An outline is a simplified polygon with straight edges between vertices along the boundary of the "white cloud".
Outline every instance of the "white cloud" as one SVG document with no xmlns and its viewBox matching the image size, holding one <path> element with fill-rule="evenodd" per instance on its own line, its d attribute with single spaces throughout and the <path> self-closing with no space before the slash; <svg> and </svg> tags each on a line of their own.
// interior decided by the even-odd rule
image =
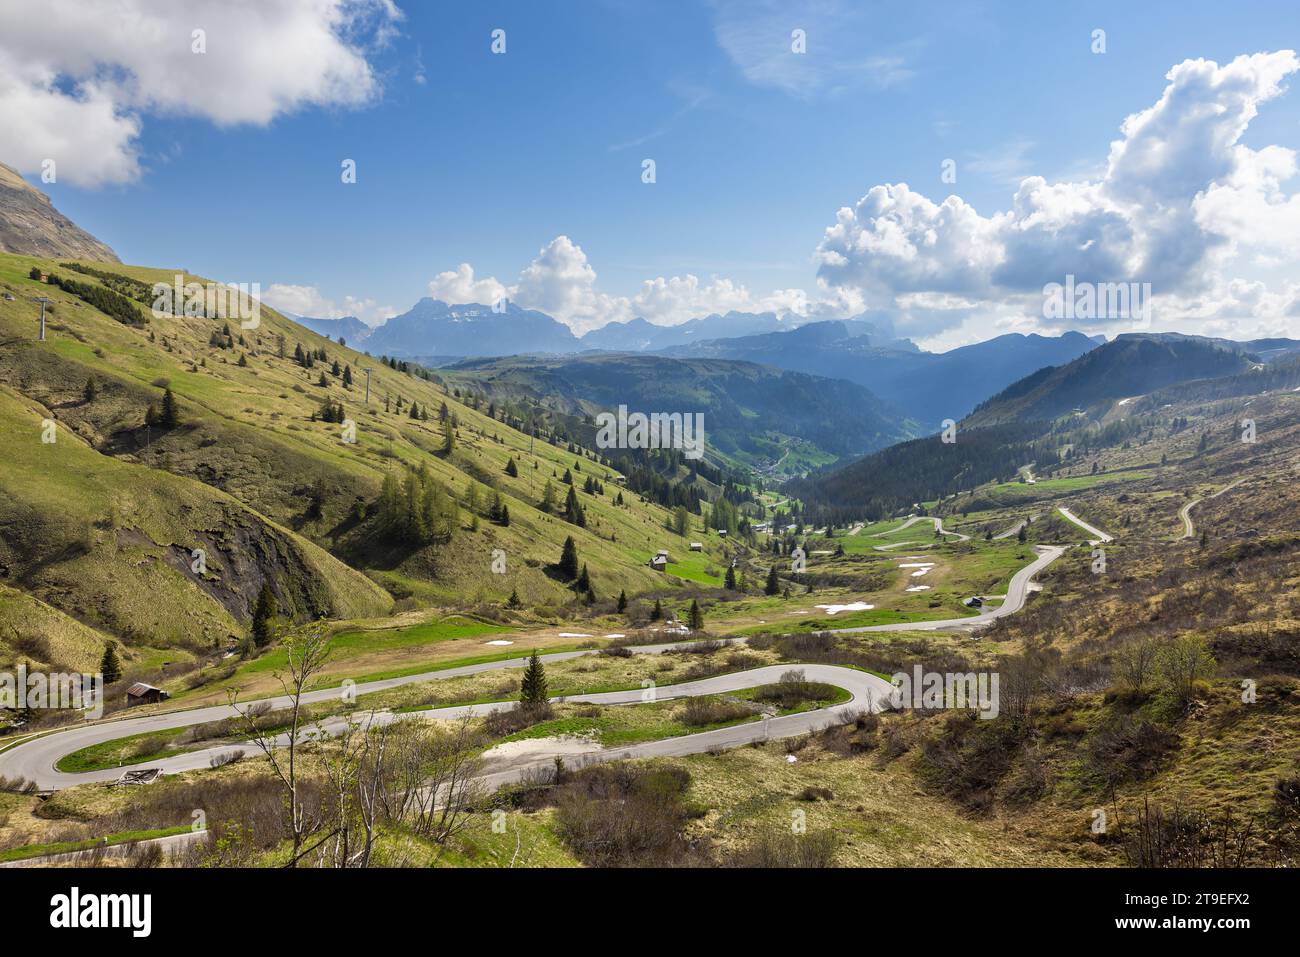
<svg viewBox="0 0 1300 957">
<path fill-rule="evenodd" d="M 541 310 L 581 331 L 601 325 L 613 318 L 624 318 L 627 306 L 626 301 L 605 296 L 596 289 L 596 274 L 582 249 L 568 237 L 561 234 L 540 250 L 538 256 L 521 273 L 510 295 L 521 307 Z"/>
<path fill-rule="evenodd" d="M 264 0 L 234 3 L 217 0 L 115 0 L 46 0 L 37 14 L 28 4 L 0 4 L 0 155 L 23 172 L 36 172 L 47 157 L 56 160 L 60 179 L 86 186 L 128 182 L 141 174 L 136 144 L 143 114 L 196 116 L 220 125 L 267 124 L 279 116 L 307 106 L 361 106 L 379 93 L 379 82 L 367 59 L 368 48 L 387 41 L 402 15 L 391 0 Z M 206 53 L 192 52 L 192 32 L 205 30 Z"/>
<path fill-rule="evenodd" d="M 750 83 L 804 97 L 838 93 L 861 88 L 885 89 L 905 82 L 915 74 L 901 48 L 886 46 L 866 53 L 859 40 L 865 31 L 880 37 L 890 19 L 890 12 L 839 0 L 714 0 L 715 40 Z M 805 53 L 796 53 L 792 48 L 792 32 L 797 29 L 804 31 Z M 915 44 L 903 44 L 904 51 Z"/>
<path fill-rule="evenodd" d="M 370 325 L 377 325 L 398 313 L 393 307 L 377 303 L 374 299 L 345 296 L 340 304 L 322 294 L 316 286 L 273 283 L 262 292 L 261 300 L 275 309 L 310 318 L 336 319 L 351 316 L 358 318 Z"/>
<path fill-rule="evenodd" d="M 1246 310 L 1230 292 L 1251 271 L 1292 265 L 1300 250 L 1300 196 L 1286 193 L 1281 185 L 1297 173 L 1295 151 L 1275 145 L 1254 151 L 1239 142 L 1260 105 L 1283 92 L 1283 81 L 1300 67 L 1294 51 L 1241 56 L 1223 66 L 1207 60 L 1188 60 L 1170 69 L 1164 93 L 1154 105 L 1124 119 L 1101 176 L 1077 182 L 1049 182 L 1039 175 L 1022 179 L 1008 210 L 985 217 L 956 195 L 937 203 L 899 183 L 872 187 L 854 206 L 842 208 L 817 248 L 818 277 L 824 288 L 856 294 L 869 306 L 897 310 L 900 331 L 935 338 L 968 328 L 972 339 L 1007 323 L 1007 309 L 1041 314 L 1041 287 L 1069 275 L 1095 282 L 1151 282 L 1157 312 L 1171 327 L 1189 329 L 1230 307 L 1260 328 L 1290 299 L 1286 296 L 1254 294 L 1255 306 Z M 917 308 L 916 293 L 947 294 L 960 303 L 950 308 Z"/>
<path fill-rule="evenodd" d="M 490 304 L 505 296 L 522 308 L 541 310 L 581 333 L 611 322 L 640 317 L 661 325 L 671 325 L 712 313 L 736 311 L 808 315 L 817 307 L 802 289 L 785 289 L 758 296 L 730 279 L 714 277 L 706 281 L 692 274 L 644 280 L 638 293 L 631 297 L 610 296 L 597 289 L 597 274 L 581 247 L 563 234 L 549 242 L 521 272 L 517 282 L 509 287 L 494 277 L 477 278 L 472 266 L 463 262 L 456 270 L 440 273 L 429 285 L 430 295 L 448 302 Z"/>
<path fill-rule="evenodd" d="M 509 295 L 509 290 L 494 278 L 490 277 L 476 281 L 473 267 L 467 263 L 463 263 L 454 271 L 447 271 L 440 273 L 428 283 L 429 296 L 454 304 L 469 303 L 492 304 Z"/>
</svg>

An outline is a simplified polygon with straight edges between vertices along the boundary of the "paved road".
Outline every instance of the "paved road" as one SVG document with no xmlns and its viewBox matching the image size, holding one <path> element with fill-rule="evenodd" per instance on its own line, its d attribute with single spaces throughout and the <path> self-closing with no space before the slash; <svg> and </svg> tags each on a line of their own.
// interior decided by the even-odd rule
<svg viewBox="0 0 1300 957">
<path fill-rule="evenodd" d="M 994 620 L 1017 612 L 1024 606 L 1033 576 L 1061 556 L 1066 551 L 1064 547 L 1043 545 L 1034 547 L 1038 557 L 1013 575 L 1005 598 L 999 607 L 985 608 L 977 615 L 964 618 L 917 622 L 908 622 L 835 629 L 827 629 L 833 633 L 853 634 L 858 633 L 939 630 L 977 630 L 988 626 Z"/>
<path fill-rule="evenodd" d="M 943 528 L 942 518 L 929 516 L 915 516 L 908 519 L 895 528 L 882 533 L 880 535 L 889 535 L 906 529 L 917 523 L 930 523 L 941 534 L 955 537 L 959 541 L 966 541 L 970 539 L 969 535 L 947 530 Z M 898 547 L 905 543 L 898 543 L 892 546 L 876 546 L 881 550 L 891 547 Z"/>
<path fill-rule="evenodd" d="M 765 667 L 656 689 L 656 700 L 731 692 L 775 681 L 793 667 L 804 671 L 809 680 L 828 682 L 853 694 L 850 702 L 827 709 L 771 719 L 767 722 L 641 745 L 630 750 L 634 756 L 695 753 L 764 739 L 797 735 L 835 720 L 840 715 L 873 707 L 889 689 L 889 684 L 876 676 L 846 668 L 824 665 L 785 665 Z M 92 745 L 132 735 L 176 729 L 234 716 L 238 712 L 227 705 L 93 724 L 35 738 L 0 755 L 0 775 L 26 777 L 43 790 L 56 790 L 80 784 L 115 780 L 132 766 L 81 773 L 65 773 L 54 767 L 63 756 Z M 214 758 L 257 753 L 255 745 L 220 745 L 134 766 L 156 768 L 170 774 L 210 767 Z M 401 679 L 401 684 L 441 679 L 488 670 L 524 667 L 527 660 L 521 658 L 432 672 Z M 453 719 L 467 714 L 482 715 L 514 706 L 512 701 L 436 709 L 412 714 L 425 719 Z M 562 700 L 613 705 L 643 702 L 642 689 L 628 691 L 570 696 Z M 340 717 L 327 719 L 312 728 L 333 736 L 343 729 L 350 719 L 387 723 L 400 717 L 390 712 L 365 713 L 365 719 Z M 305 694 L 303 699 L 317 702 L 340 699 L 339 688 Z M 356 684 L 357 695 L 396 686 L 389 680 Z M 543 661 L 552 662 L 597 653 L 586 651 L 542 655 Z M 658 653 L 678 646 L 673 644 L 635 647 L 633 653 Z M 269 699 L 273 707 L 286 707 L 288 698 Z M 275 739 L 280 746 L 288 742 L 288 734 Z"/>
<path fill-rule="evenodd" d="M 1115 539 L 1110 535 L 1077 517 L 1067 508 L 1063 507 L 1059 507 L 1058 512 L 1069 521 L 1091 534 L 1097 537 L 1095 540 L 1090 540 L 1090 544 L 1107 543 L 1111 542 Z"/>
<path fill-rule="evenodd" d="M 1029 524 L 1029 520 L 1021 520 L 1011 527 L 1004 531 L 993 536 L 993 540 L 1002 540 L 1016 535 Z"/>
<path fill-rule="evenodd" d="M 62 757 L 90 746 L 134 735 L 166 731 L 234 717 L 248 706 L 283 708 L 291 703 L 286 695 L 238 706 L 222 705 L 93 723 L 33 738 L 0 754 L 0 775 L 30 779 L 42 790 L 56 790 L 80 784 L 115 780 L 129 767 L 150 767 L 173 773 L 210 767 L 214 759 L 255 752 L 253 744 L 223 745 L 132 766 L 80 773 L 64 773 L 54 767 Z M 854 697 L 845 705 L 729 728 L 590 755 L 592 760 L 607 760 L 611 756 L 639 757 L 696 753 L 763 740 L 801 734 L 859 710 L 878 707 L 890 686 L 880 677 L 826 664 L 770 666 L 657 689 L 657 700 L 734 691 L 773 681 L 792 667 L 804 670 L 809 680 L 824 681 L 849 691 Z M 957 629 L 976 630 L 1023 607 L 1032 577 L 1060 556 L 1065 549 L 1055 546 L 1036 546 L 1037 558 L 1013 575 L 1002 605 L 967 618 L 832 629 L 835 633 L 857 633 Z M 410 684 L 504 669 L 522 669 L 528 659 L 515 658 L 356 684 L 353 689 L 358 696 Z M 468 713 L 479 715 L 514 706 L 513 701 L 446 708 L 416 713 L 426 719 L 451 719 Z M 639 690 L 572 696 L 564 700 L 616 705 L 641 702 L 643 691 Z M 304 693 L 304 704 L 340 700 L 342 689 L 332 688 Z M 632 653 L 655 654 L 690 643 L 678 642 L 632 647 Z M 540 656 L 547 663 L 599 653 L 592 650 L 554 653 Z M 351 718 L 340 717 L 323 721 L 319 728 L 329 735 L 339 732 Z M 387 722 L 399 717 L 387 712 L 367 713 L 366 721 Z M 548 758 L 498 773 L 520 773 L 552 759 Z M 745 639 L 727 639 L 737 644 Z"/>
<path fill-rule="evenodd" d="M 1179 514 L 1184 524 L 1184 539 L 1193 538 L 1195 533 L 1194 526 L 1190 514 L 1191 509 L 1202 501 L 1201 497 L 1190 501 L 1183 506 Z M 1217 498 L 1243 482 L 1245 478 L 1239 478 L 1216 492 L 1210 495 L 1210 499 Z"/>
</svg>

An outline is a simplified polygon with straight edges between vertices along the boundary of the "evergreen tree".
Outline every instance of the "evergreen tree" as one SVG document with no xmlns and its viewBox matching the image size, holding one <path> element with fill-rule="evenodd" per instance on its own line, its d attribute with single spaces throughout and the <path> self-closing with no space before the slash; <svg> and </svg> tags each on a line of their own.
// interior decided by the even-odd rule
<svg viewBox="0 0 1300 957">
<path fill-rule="evenodd" d="M 591 583 L 587 565 L 583 563 L 575 588 L 580 593 L 584 593 L 591 590 Z"/>
<path fill-rule="evenodd" d="M 772 565 L 768 574 L 764 590 L 766 595 L 771 596 L 777 595 L 780 587 L 776 565 Z"/>
<path fill-rule="evenodd" d="M 264 582 L 258 596 L 253 615 L 251 635 L 256 646 L 260 648 L 266 646 L 271 640 L 271 626 L 277 610 L 276 600 L 268 582 Z"/>
<path fill-rule="evenodd" d="M 1018 543 L 1023 544 L 1027 541 L 1026 526 L 1022 524 L 1017 534 L 1017 539 Z"/>
<path fill-rule="evenodd" d="M 547 683 L 543 666 L 535 649 L 531 655 L 521 681 L 521 703 L 526 706 L 543 706 L 548 702 Z"/>
<path fill-rule="evenodd" d="M 101 672 L 105 686 L 121 679 L 122 675 L 122 670 L 115 643 L 109 641 L 105 646 L 105 650 L 101 662 Z"/>
<path fill-rule="evenodd" d="M 144 419 L 145 426 L 149 427 L 153 427 L 157 426 L 159 419 L 159 414 L 156 406 L 151 402 L 147 407 Z"/>
<path fill-rule="evenodd" d="M 455 443 L 454 428 L 451 418 L 446 418 L 443 423 L 443 444 L 442 453 L 447 456 L 450 456 L 454 450 Z"/>
<path fill-rule="evenodd" d="M 621 590 L 618 598 L 617 609 L 619 613 L 625 613 L 628 606 L 628 601 L 625 590 Z"/>
<path fill-rule="evenodd" d="M 514 459 L 511 456 L 508 460 L 505 470 L 507 475 L 513 478 L 518 477 L 518 470 Z"/>
<path fill-rule="evenodd" d="M 175 398 L 171 390 L 167 388 L 164 393 L 161 410 L 159 417 L 159 425 L 164 428 L 171 429 L 177 427 L 180 423 L 179 414 Z"/>
<path fill-rule="evenodd" d="M 545 513 L 552 513 L 555 508 L 555 491 L 553 483 L 548 479 L 544 487 L 543 497 L 538 509 Z"/>
<path fill-rule="evenodd" d="M 734 565 L 729 565 L 725 577 L 724 587 L 730 590 L 735 590 L 737 586 L 737 582 Z"/>
<path fill-rule="evenodd" d="M 517 593 L 517 588 L 512 590 L 511 595 L 507 602 L 507 607 L 513 609 L 517 609 L 521 607 L 522 603 Z"/>
<path fill-rule="evenodd" d="M 655 603 L 650 618 L 653 621 L 658 621 L 662 619 L 662 604 L 660 599 L 656 598 Z"/>
<path fill-rule="evenodd" d="M 83 394 L 84 402 L 89 403 L 94 402 L 98 394 L 98 389 L 97 384 L 93 376 L 89 376 Z"/>
<path fill-rule="evenodd" d="M 577 498 L 576 492 L 571 484 L 566 498 L 565 509 L 565 517 L 567 521 L 580 527 L 586 527 L 585 512 Z"/>
<path fill-rule="evenodd" d="M 353 377 L 349 365 L 345 365 L 343 369 L 342 381 L 345 388 L 350 388 L 353 383 Z"/>
<path fill-rule="evenodd" d="M 572 581 L 577 578 L 579 570 L 579 563 L 576 545 L 572 537 L 568 536 L 564 542 L 558 568 L 565 580 Z"/>
<path fill-rule="evenodd" d="M 697 600 L 693 599 L 690 607 L 689 614 L 688 625 L 692 631 L 699 631 L 703 629 L 704 625 L 703 613 L 699 607 Z"/>
</svg>

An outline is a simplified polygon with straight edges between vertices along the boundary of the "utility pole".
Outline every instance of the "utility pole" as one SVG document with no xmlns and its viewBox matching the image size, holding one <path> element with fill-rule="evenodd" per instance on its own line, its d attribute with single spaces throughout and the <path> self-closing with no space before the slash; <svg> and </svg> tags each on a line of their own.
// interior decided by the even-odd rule
<svg viewBox="0 0 1300 957">
<path fill-rule="evenodd" d="M 40 296 L 35 298 L 41 305 L 39 335 L 39 341 L 46 341 L 46 304 L 53 301 L 47 297 Z"/>
<path fill-rule="evenodd" d="M 370 379 L 371 373 L 369 368 L 365 369 L 366 377 L 365 402 L 368 406 L 370 393 Z"/>
</svg>

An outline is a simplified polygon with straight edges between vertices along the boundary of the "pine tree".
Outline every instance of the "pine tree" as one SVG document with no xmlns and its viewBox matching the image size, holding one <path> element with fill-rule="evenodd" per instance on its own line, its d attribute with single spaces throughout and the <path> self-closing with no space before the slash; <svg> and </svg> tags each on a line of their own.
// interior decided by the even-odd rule
<svg viewBox="0 0 1300 957">
<path fill-rule="evenodd" d="M 350 388 L 353 383 L 353 377 L 349 365 L 345 365 L 343 369 L 342 382 L 345 388 Z"/>
<path fill-rule="evenodd" d="M 617 609 L 619 613 L 625 613 L 628 606 L 628 601 L 625 590 L 621 590 L 618 598 Z"/>
<path fill-rule="evenodd" d="M 504 502 L 501 506 L 498 520 L 500 525 L 507 527 L 510 525 L 510 516 L 508 506 Z"/>
<path fill-rule="evenodd" d="M 161 410 L 159 417 L 159 425 L 164 428 L 171 429 L 177 427 L 180 423 L 179 414 L 175 398 L 171 390 L 167 388 L 164 393 Z"/>
<path fill-rule="evenodd" d="M 511 595 L 507 602 L 507 607 L 513 609 L 517 609 L 522 606 L 522 602 L 518 595 L 517 588 L 512 590 Z"/>
<path fill-rule="evenodd" d="M 1023 544 L 1027 541 L 1027 537 L 1025 524 L 1021 526 L 1017 534 L 1017 539 L 1018 543 Z"/>
<path fill-rule="evenodd" d="M 575 588 L 580 593 L 591 591 L 591 583 L 587 565 L 583 563 Z"/>
<path fill-rule="evenodd" d="M 442 451 L 444 455 L 450 456 L 454 450 L 455 443 L 454 432 L 454 428 L 451 418 L 446 418 L 443 423 L 443 430 L 444 434 Z"/>
<path fill-rule="evenodd" d="M 699 607 L 697 600 L 693 599 L 690 608 L 688 622 L 689 626 L 692 631 L 699 631 L 703 629 L 704 625 L 703 613 Z"/>
<path fill-rule="evenodd" d="M 555 507 L 555 491 L 553 483 L 548 479 L 544 487 L 542 502 L 539 505 L 539 510 L 548 514 L 554 511 Z"/>
<path fill-rule="evenodd" d="M 511 456 L 508 460 L 505 470 L 507 475 L 513 478 L 518 477 L 518 470 L 514 459 Z"/>
<path fill-rule="evenodd" d="M 559 562 L 559 570 L 566 581 L 572 581 L 577 578 L 579 570 L 579 563 L 576 545 L 572 537 L 568 536 L 563 544 L 561 556 Z"/>
<path fill-rule="evenodd" d="M 776 565 L 772 565 L 768 574 L 764 590 L 766 595 L 771 596 L 777 595 L 779 591 L 779 580 Z"/>
<path fill-rule="evenodd" d="M 543 706 L 548 702 L 547 688 L 547 680 L 545 676 L 544 667 L 534 649 L 522 678 L 521 685 L 521 703 L 526 706 Z"/>
<path fill-rule="evenodd" d="M 121 679 L 122 675 L 121 663 L 117 654 L 115 643 L 109 641 L 105 646 L 105 650 L 101 662 L 101 674 L 105 685 L 111 684 Z"/>
<path fill-rule="evenodd" d="M 153 427 L 157 426 L 159 419 L 159 414 L 156 406 L 151 402 L 147 407 L 144 419 L 145 426 L 149 427 Z"/>
<path fill-rule="evenodd" d="M 735 590 L 737 586 L 736 574 L 734 566 L 729 565 L 725 577 L 724 587 L 730 590 Z"/>
<path fill-rule="evenodd" d="M 93 376 L 89 376 L 83 394 L 84 402 L 89 403 L 94 402 L 98 394 L 98 389 L 97 384 Z"/>
<path fill-rule="evenodd" d="M 257 648 L 265 647 L 271 641 L 271 626 L 277 610 L 276 600 L 268 582 L 264 582 L 258 596 L 253 615 L 252 628 L 252 637 Z"/>
<path fill-rule="evenodd" d="M 653 621 L 658 621 L 662 619 L 662 604 L 660 599 L 656 598 L 655 603 L 650 618 Z"/>
</svg>

